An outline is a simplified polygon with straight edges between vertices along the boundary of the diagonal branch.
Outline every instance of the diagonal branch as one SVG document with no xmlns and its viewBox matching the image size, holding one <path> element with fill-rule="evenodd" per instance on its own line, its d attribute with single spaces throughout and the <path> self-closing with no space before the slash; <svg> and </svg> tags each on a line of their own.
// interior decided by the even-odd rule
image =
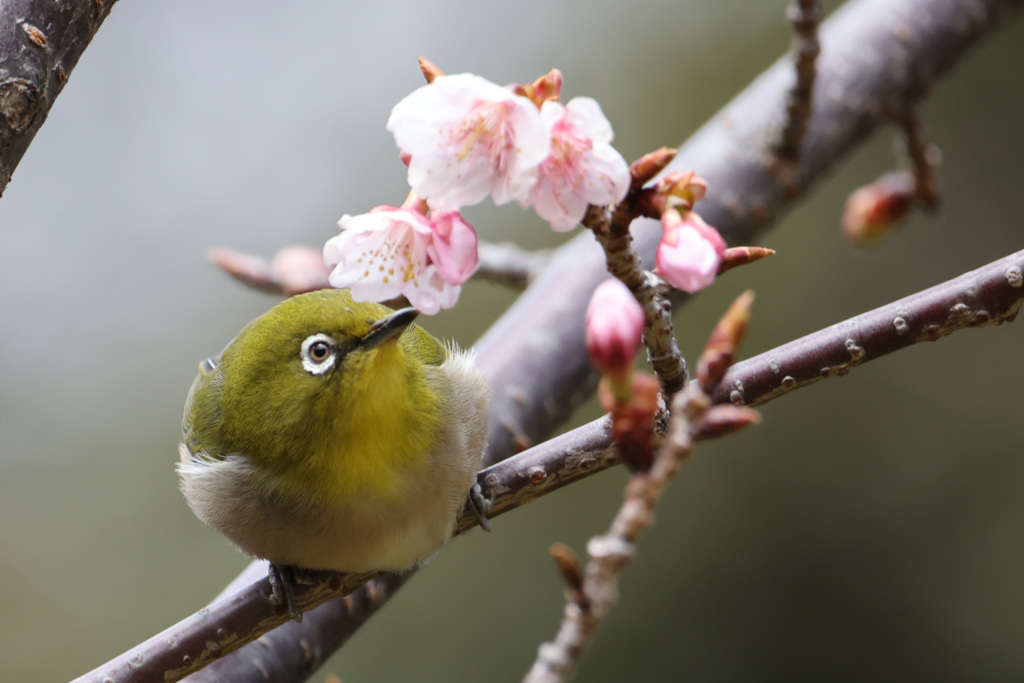
<svg viewBox="0 0 1024 683">
<path fill-rule="evenodd" d="M 5 0 L 0 6 L 0 195 L 4 191 L 14 171 L 35 135 L 46 119 L 52 105 L 62 90 L 79 58 L 117 0 Z"/>
<path fill-rule="evenodd" d="M 997 325 L 1015 319 L 1024 299 L 1024 251 L 1020 251 L 941 284 L 804 337 L 731 367 L 712 396 L 715 401 L 755 406 L 798 388 L 831 377 L 844 375 L 857 365 L 920 342 L 937 340 L 960 329 Z"/>
</svg>

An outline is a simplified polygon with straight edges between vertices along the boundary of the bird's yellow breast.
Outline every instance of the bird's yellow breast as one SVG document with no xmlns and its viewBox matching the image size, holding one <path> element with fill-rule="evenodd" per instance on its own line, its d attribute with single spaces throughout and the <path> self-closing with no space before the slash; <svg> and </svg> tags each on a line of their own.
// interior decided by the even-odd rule
<svg viewBox="0 0 1024 683">
<path fill-rule="evenodd" d="M 351 501 L 356 498 L 383 500 L 401 496 L 408 486 L 414 485 L 417 473 L 422 470 L 437 440 L 444 400 L 439 386 L 433 386 L 422 364 L 409 362 L 399 345 L 387 344 L 364 356 L 357 366 L 345 368 L 351 376 L 343 405 L 324 432 L 323 438 L 315 441 L 313 447 L 316 451 L 303 459 L 311 465 L 299 485 L 297 479 L 289 482 L 294 494 L 308 496 L 311 490 L 326 503 L 335 500 Z"/>
</svg>

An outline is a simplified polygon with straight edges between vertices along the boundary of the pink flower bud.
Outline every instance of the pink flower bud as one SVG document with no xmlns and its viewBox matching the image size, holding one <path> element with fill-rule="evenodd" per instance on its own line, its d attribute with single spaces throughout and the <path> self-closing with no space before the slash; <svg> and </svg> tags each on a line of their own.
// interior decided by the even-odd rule
<svg viewBox="0 0 1024 683">
<path fill-rule="evenodd" d="M 707 224 L 693 211 L 687 211 L 683 217 L 676 210 L 666 210 L 662 216 L 664 231 L 656 253 L 656 265 L 658 274 L 674 287 L 692 293 L 702 290 L 714 282 L 726 244 L 716 230 Z"/>
<path fill-rule="evenodd" d="M 645 321 L 644 311 L 627 287 L 615 277 L 602 282 L 594 292 L 586 313 L 586 347 L 592 364 L 601 371 L 621 380 L 627 375 L 640 344 Z"/>
<path fill-rule="evenodd" d="M 430 225 L 433 237 L 427 248 L 427 253 L 443 279 L 451 285 L 460 285 L 468 281 L 479 265 L 477 233 L 474 228 L 457 212 L 435 212 L 430 215 Z"/>
</svg>

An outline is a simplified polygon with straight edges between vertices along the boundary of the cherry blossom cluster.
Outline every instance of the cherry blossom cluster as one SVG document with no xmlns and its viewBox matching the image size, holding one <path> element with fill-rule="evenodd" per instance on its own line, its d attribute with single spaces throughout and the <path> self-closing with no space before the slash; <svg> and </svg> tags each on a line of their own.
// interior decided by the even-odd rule
<svg viewBox="0 0 1024 683">
<path fill-rule="evenodd" d="M 606 205 L 621 200 L 630 187 L 629 166 L 610 143 L 614 133 L 596 101 L 582 97 L 560 104 L 561 74 L 555 70 L 529 85 L 499 86 L 471 73 L 446 76 L 425 63 L 429 82 L 395 105 L 388 123 L 405 162 L 412 192 L 403 207 L 380 206 L 365 214 L 341 218 L 342 233 L 325 244 L 324 255 L 332 286 L 349 288 L 357 300 L 384 300 L 404 295 L 412 305 L 429 314 L 454 305 L 464 283 L 478 266 L 476 230 L 457 212 L 490 196 L 497 205 L 515 201 L 525 208 L 532 208 L 556 230 L 568 231 L 580 222 L 589 204 Z"/>
<path fill-rule="evenodd" d="M 562 75 L 555 69 L 530 84 L 497 85 L 475 74 L 445 75 L 424 59 L 420 64 L 428 81 L 393 107 L 387 126 L 400 150 L 412 191 L 402 207 L 380 206 L 361 216 L 344 215 L 338 224 L 343 232 L 326 243 L 323 254 L 331 286 L 349 288 L 357 301 L 384 301 L 401 296 L 428 315 L 455 305 L 463 285 L 478 267 L 476 231 L 458 212 L 489 197 L 498 205 L 514 201 L 524 208 L 531 208 L 556 231 L 569 231 L 584 219 L 588 206 L 608 206 L 624 201 L 633 181 L 629 165 L 611 145 L 614 131 L 595 100 L 582 96 L 561 104 Z M 656 255 L 659 274 L 672 285 L 693 292 L 711 284 L 726 246 L 717 233 L 692 212 L 692 204 L 703 196 L 704 185 L 691 174 L 669 174 L 652 190 L 659 194 L 664 234 Z"/>
</svg>

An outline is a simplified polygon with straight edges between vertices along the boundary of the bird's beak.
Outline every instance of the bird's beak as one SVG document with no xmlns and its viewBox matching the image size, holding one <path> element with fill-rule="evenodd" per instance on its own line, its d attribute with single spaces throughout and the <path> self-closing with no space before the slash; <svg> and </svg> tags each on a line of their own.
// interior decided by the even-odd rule
<svg viewBox="0 0 1024 683">
<path fill-rule="evenodd" d="M 369 331 L 359 342 L 359 349 L 368 350 L 375 348 L 384 342 L 399 335 L 415 320 L 419 313 L 417 309 L 409 307 L 401 309 L 373 323 Z"/>
</svg>

